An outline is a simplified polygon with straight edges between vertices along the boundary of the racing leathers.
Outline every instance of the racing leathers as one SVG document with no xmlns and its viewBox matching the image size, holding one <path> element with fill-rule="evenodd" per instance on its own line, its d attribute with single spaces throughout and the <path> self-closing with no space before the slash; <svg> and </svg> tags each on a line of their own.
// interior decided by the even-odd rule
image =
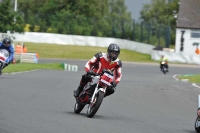
<svg viewBox="0 0 200 133">
<path fill-rule="evenodd" d="M 91 77 L 87 74 L 89 71 L 93 71 L 93 72 L 98 74 L 102 73 L 103 68 L 104 69 L 108 69 L 112 71 L 113 71 L 114 77 L 114 79 L 112 83 L 111 82 L 112 86 L 108 87 L 105 96 L 106 96 L 110 95 L 114 93 L 117 85 L 120 81 L 122 76 L 122 64 L 121 60 L 117 59 L 113 61 L 110 61 L 110 60 L 107 53 L 104 53 L 100 52 L 96 54 L 95 54 L 92 59 L 91 59 L 86 63 L 85 68 L 86 74 L 82 75 L 82 76 L 79 87 L 78 88 L 75 92 L 74 95 L 76 97 L 78 97 L 80 93 L 83 89 L 84 86 L 90 81 Z"/>
</svg>

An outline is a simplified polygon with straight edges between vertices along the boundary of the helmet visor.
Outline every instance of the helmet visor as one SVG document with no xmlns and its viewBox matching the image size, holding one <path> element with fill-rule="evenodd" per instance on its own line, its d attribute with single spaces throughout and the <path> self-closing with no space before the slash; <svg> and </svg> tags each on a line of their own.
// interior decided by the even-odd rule
<svg viewBox="0 0 200 133">
<path fill-rule="evenodd" d="M 4 43 L 5 48 L 6 47 L 9 47 L 10 45 L 10 43 Z"/>
<path fill-rule="evenodd" d="M 113 51 L 110 52 L 111 57 L 118 57 L 119 52 Z"/>
<path fill-rule="evenodd" d="M 119 52 L 117 51 L 110 51 L 109 54 L 109 58 L 110 56 L 111 60 L 116 60 L 118 58 Z"/>
</svg>

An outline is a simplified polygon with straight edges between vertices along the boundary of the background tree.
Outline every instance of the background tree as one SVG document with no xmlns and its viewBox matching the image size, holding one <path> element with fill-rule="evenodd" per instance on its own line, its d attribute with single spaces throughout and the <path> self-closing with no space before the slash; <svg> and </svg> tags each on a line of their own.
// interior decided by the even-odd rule
<svg viewBox="0 0 200 133">
<path fill-rule="evenodd" d="M 143 7 L 143 8 L 140 13 L 141 15 L 141 20 L 144 21 L 148 22 L 154 26 L 157 30 L 158 32 L 156 33 L 160 34 L 166 31 L 160 31 L 160 26 L 169 26 L 171 29 L 171 44 L 174 44 L 175 42 L 175 32 L 176 22 L 176 18 L 174 18 L 174 13 L 178 12 L 179 3 L 178 5 L 179 0 L 151 0 L 151 3 L 149 4 L 145 4 Z"/>
<path fill-rule="evenodd" d="M 110 23 L 112 27 L 112 33 L 114 36 L 118 36 L 120 38 L 124 38 L 122 39 L 129 38 L 130 38 L 130 29 L 132 29 L 132 22 L 131 13 L 129 12 L 127 12 L 127 6 L 126 8 L 124 0 L 109 0 L 109 7 L 110 11 L 109 16 Z"/>
<path fill-rule="evenodd" d="M 35 31 L 32 29 L 36 29 L 35 26 L 39 26 L 41 28 L 37 28 L 41 32 L 48 32 L 64 34 L 88 35 L 97 36 L 112 36 L 112 32 L 113 22 L 110 18 L 112 13 L 116 13 L 115 17 L 116 21 L 116 27 L 120 26 L 121 27 L 116 29 L 119 30 L 119 37 L 124 38 L 129 35 L 129 32 L 126 32 L 126 29 L 130 30 L 132 23 L 130 23 L 131 17 L 130 13 L 128 13 L 123 0 L 65 0 L 42 0 L 38 1 L 32 0 L 18 0 L 19 11 L 24 17 L 25 23 L 29 24 L 30 30 L 28 31 Z M 112 3 L 116 9 L 113 11 L 109 10 L 111 9 Z"/>
<path fill-rule="evenodd" d="M 0 5 L 0 32 L 3 32 L 4 33 L 8 31 L 8 30 L 12 32 L 23 32 L 24 25 L 22 19 L 22 18 L 18 13 L 13 11 L 12 7 L 13 7 L 10 0 L 3 0 L 3 1 Z"/>
</svg>

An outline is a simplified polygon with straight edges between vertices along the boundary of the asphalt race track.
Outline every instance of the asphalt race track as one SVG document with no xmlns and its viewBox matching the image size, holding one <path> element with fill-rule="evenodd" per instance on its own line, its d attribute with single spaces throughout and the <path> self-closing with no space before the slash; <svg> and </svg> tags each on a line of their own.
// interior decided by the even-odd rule
<svg viewBox="0 0 200 133">
<path fill-rule="evenodd" d="M 105 98 L 100 108 L 94 118 L 86 118 L 86 108 L 79 114 L 75 114 L 73 111 L 75 100 L 73 96 L 73 90 L 77 88 L 79 82 L 82 74 L 84 74 L 84 66 L 87 61 L 67 60 L 58 60 L 40 60 L 39 63 L 50 62 L 63 62 L 79 66 L 79 72 L 50 70 L 39 70 L 21 73 L 3 74 L 0 77 L 0 133 L 103 133 L 195 133 L 194 124 L 197 112 L 197 98 L 200 93 L 200 89 L 193 86 L 189 83 L 178 81 L 173 78 L 173 75 L 180 74 L 192 74 L 199 73 L 199 66 L 194 67 L 178 65 L 170 65 L 170 72 L 165 75 L 159 70 L 158 64 L 123 63 L 123 77 L 114 94 Z"/>
</svg>

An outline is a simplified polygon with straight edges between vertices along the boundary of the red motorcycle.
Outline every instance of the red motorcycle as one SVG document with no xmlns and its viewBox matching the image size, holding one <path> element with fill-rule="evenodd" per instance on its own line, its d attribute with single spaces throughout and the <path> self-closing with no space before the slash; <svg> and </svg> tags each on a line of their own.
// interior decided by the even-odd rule
<svg viewBox="0 0 200 133">
<path fill-rule="evenodd" d="M 93 73 L 95 74 L 91 74 L 91 81 L 86 84 L 83 89 L 83 90 L 77 98 L 76 96 L 76 102 L 74 108 L 74 112 L 78 114 L 79 113 L 81 112 L 86 104 L 88 104 L 87 115 L 87 117 L 91 118 L 95 115 L 99 108 L 102 102 L 108 86 L 111 86 L 111 82 L 113 81 L 113 73 L 109 70 L 103 70 L 103 71 L 100 75 Z"/>
</svg>

